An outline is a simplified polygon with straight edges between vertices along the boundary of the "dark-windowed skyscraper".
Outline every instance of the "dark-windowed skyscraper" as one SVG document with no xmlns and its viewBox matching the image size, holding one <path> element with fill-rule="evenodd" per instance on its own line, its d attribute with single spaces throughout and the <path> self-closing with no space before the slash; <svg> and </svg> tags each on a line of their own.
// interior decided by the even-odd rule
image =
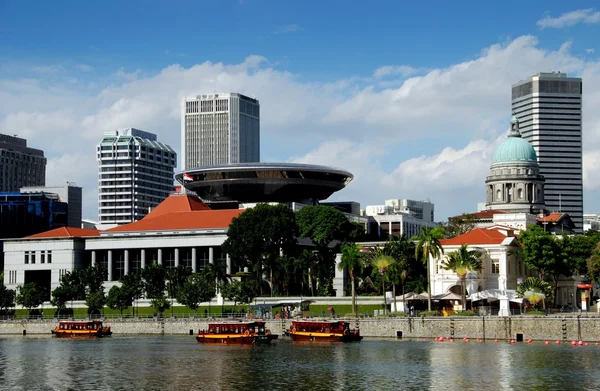
<svg viewBox="0 0 600 391">
<path fill-rule="evenodd" d="M 512 86 L 512 111 L 518 119 L 522 137 L 534 146 L 538 159 L 540 172 L 545 178 L 545 202 L 547 210 L 564 212 L 569 214 L 576 226 L 576 232 L 581 233 L 583 226 L 583 183 L 582 160 L 582 79 L 567 77 L 566 73 L 554 72 L 550 73 L 538 73 Z"/>
</svg>

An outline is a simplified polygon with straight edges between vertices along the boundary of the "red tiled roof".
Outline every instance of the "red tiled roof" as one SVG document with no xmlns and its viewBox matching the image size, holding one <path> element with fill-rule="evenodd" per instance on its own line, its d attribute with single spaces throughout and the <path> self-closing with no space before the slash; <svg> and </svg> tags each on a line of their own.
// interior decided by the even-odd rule
<svg viewBox="0 0 600 391">
<path fill-rule="evenodd" d="M 454 245 L 461 245 L 465 244 L 474 245 L 495 245 L 500 244 L 508 237 L 502 232 L 507 230 L 495 229 L 491 229 L 477 228 L 475 229 L 451 239 L 443 239 L 439 241 L 443 246 Z"/>
<path fill-rule="evenodd" d="M 493 217 L 493 215 L 498 214 L 505 214 L 506 212 L 498 210 L 484 210 L 479 212 L 473 213 L 472 214 L 475 218 L 476 219 L 489 219 Z M 453 219 L 464 218 L 465 216 L 469 214 L 470 213 L 465 213 L 467 214 L 464 214 L 452 217 L 450 218 Z"/>
<path fill-rule="evenodd" d="M 562 218 L 565 214 L 566 213 L 550 213 L 549 215 L 542 217 L 537 220 L 540 222 L 556 222 Z"/>
<path fill-rule="evenodd" d="M 176 212 L 189 212 L 194 211 L 211 210 L 208 206 L 201 201 L 198 197 L 185 194 L 173 194 L 168 197 L 152 210 L 149 214 L 145 216 L 143 220 L 157 217 L 163 215 Z"/>
<path fill-rule="evenodd" d="M 125 232 L 148 231 L 169 231 L 180 230 L 203 229 L 220 229 L 229 227 L 233 218 L 239 216 L 245 209 L 219 210 L 208 210 L 163 213 L 149 219 L 150 215 L 141 220 L 113 228 L 104 232 Z"/>
<path fill-rule="evenodd" d="M 89 229 L 70 227 L 61 227 L 55 229 L 32 235 L 25 237 L 28 239 L 51 238 L 56 238 L 79 237 L 92 237 L 99 236 L 99 231 L 95 229 Z"/>
</svg>

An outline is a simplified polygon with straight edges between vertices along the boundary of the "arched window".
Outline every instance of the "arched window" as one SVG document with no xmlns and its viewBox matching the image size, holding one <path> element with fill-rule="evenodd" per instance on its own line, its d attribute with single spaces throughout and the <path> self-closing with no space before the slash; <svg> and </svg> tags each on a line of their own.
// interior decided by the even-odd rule
<svg viewBox="0 0 600 391">
<path fill-rule="evenodd" d="M 496 193 L 496 200 L 498 201 L 502 201 L 502 192 L 499 188 Z"/>
<path fill-rule="evenodd" d="M 520 187 L 517 191 L 517 196 L 519 200 L 522 200 L 523 198 L 523 189 L 521 188 Z"/>
</svg>

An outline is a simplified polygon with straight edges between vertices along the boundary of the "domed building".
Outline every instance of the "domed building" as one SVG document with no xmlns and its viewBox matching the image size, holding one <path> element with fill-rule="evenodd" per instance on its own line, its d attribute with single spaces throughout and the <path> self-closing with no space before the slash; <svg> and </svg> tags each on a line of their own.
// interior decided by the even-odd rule
<svg viewBox="0 0 600 391">
<path fill-rule="evenodd" d="M 535 214 L 543 213 L 545 205 L 544 196 L 544 187 L 545 179 L 539 172 L 539 166 L 536 153 L 532 145 L 521 137 L 518 118 L 512 116 L 510 131 L 506 139 L 495 151 L 492 164 L 490 168 L 490 174 L 486 179 L 486 208 L 494 210 L 513 213 L 521 212 Z"/>
</svg>

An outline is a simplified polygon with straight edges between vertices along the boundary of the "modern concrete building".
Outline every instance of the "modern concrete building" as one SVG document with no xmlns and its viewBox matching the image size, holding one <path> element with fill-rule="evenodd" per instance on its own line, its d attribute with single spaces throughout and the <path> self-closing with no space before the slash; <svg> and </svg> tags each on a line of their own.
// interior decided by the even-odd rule
<svg viewBox="0 0 600 391">
<path fill-rule="evenodd" d="M 584 232 L 590 230 L 600 230 L 600 214 L 595 214 L 587 213 L 583 215 L 584 220 L 584 224 L 583 227 Z"/>
<path fill-rule="evenodd" d="M 434 221 L 434 204 L 429 202 L 404 199 L 395 199 L 391 200 L 386 200 L 384 205 L 372 205 L 368 206 L 362 211 L 362 215 L 368 217 L 369 221 L 367 225 L 367 233 L 382 238 L 386 238 L 389 236 L 405 236 L 409 238 L 420 233 L 423 227 L 433 227 L 437 225 Z"/>
<path fill-rule="evenodd" d="M 545 179 L 545 207 L 552 212 L 565 212 L 571 216 L 576 226 L 576 232 L 582 233 L 583 227 L 583 187 L 582 164 L 582 79 L 567 77 L 567 73 L 553 72 L 551 73 L 538 73 L 512 86 L 512 110 L 519 120 L 522 137 L 534 147 L 538 160 L 541 174 Z"/>
<path fill-rule="evenodd" d="M 486 208 L 515 213 L 524 212 L 534 214 L 544 213 L 544 177 L 539 173 L 540 169 L 535 151 L 531 144 L 522 138 L 519 129 L 519 120 L 513 116 L 510 131 L 507 138 L 495 151 L 489 175 L 486 179 Z"/>
<path fill-rule="evenodd" d="M 60 202 L 64 202 L 67 203 L 67 219 L 66 226 L 79 228 L 82 224 L 82 188 L 71 182 L 67 182 L 66 186 L 38 187 L 24 187 L 20 189 L 21 194 L 34 193 L 50 193 L 57 194 Z"/>
<path fill-rule="evenodd" d="M 170 146 L 158 141 L 156 134 L 151 133 L 132 128 L 128 128 L 105 132 L 102 140 L 97 147 L 98 172 L 98 210 L 100 224 L 124 224 L 141 219 L 154 207 L 161 203 L 173 191 L 174 171 L 176 164 L 176 153 Z"/>
<path fill-rule="evenodd" d="M 208 166 L 241 163 L 260 162 L 260 106 L 258 100 L 236 93 L 214 93 L 183 98 L 181 108 L 181 170 L 186 170 Z"/>
<path fill-rule="evenodd" d="M 31 148 L 27 146 L 27 140 L 19 137 L 0 134 L 0 192 L 18 192 L 21 187 L 28 186 L 45 186 L 46 165 L 47 161 L 42 150 Z"/>
</svg>

